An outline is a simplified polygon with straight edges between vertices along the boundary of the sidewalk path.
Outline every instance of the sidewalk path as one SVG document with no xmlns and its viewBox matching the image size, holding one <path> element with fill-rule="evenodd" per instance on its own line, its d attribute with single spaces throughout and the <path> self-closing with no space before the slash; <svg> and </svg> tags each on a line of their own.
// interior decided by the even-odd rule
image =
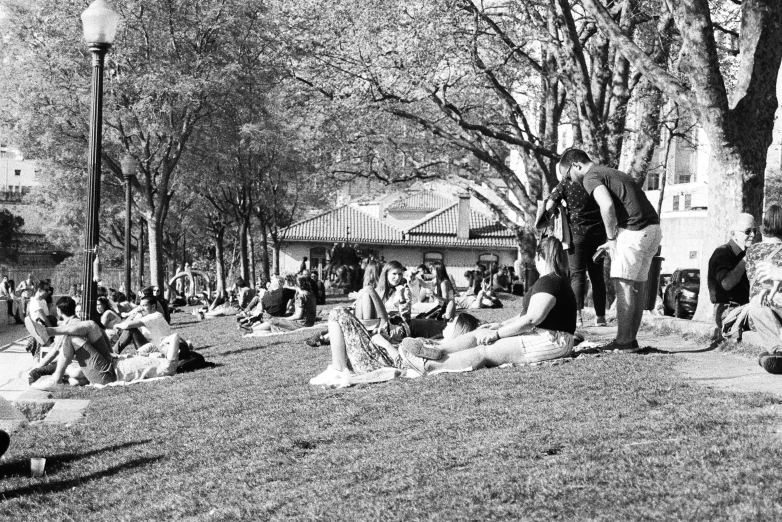
<svg viewBox="0 0 782 522">
<path fill-rule="evenodd" d="M 28 335 L 23 325 L 12 325 L 0 331 L 0 397 L 10 401 L 17 399 L 20 395 L 29 389 L 28 383 L 23 376 L 34 364 L 34 360 L 25 349 Z"/>
</svg>

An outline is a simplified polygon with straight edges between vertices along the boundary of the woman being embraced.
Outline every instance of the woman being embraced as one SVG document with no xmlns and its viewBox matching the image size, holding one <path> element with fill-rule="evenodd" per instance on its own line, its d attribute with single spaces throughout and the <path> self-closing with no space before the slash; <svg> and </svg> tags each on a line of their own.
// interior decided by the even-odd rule
<svg viewBox="0 0 782 522">
<path fill-rule="evenodd" d="M 559 240 L 548 236 L 540 241 L 537 248 L 535 263 L 541 277 L 524 296 L 522 314 L 501 323 L 493 323 L 480 329 L 433 346 L 411 340 L 403 344 L 399 351 L 405 367 L 421 375 L 444 370 L 461 370 L 497 366 L 504 364 L 528 364 L 565 357 L 571 354 L 573 349 L 573 336 L 576 326 L 577 303 L 569 281 L 568 259 Z"/>
<path fill-rule="evenodd" d="M 391 342 L 385 328 L 386 315 L 379 306 L 381 313 L 381 326 L 377 334 L 371 335 L 358 319 L 343 308 L 336 308 L 330 312 L 328 327 L 331 340 L 331 351 L 332 361 L 324 372 L 310 380 L 310 385 L 339 386 L 347 386 L 352 377 L 389 369 L 394 376 L 398 375 L 397 369 L 405 369 L 405 363 L 399 354 L 397 343 Z M 458 337 L 476 329 L 481 324 L 474 316 L 464 313 L 449 321 L 443 333 L 446 340 Z M 418 339 L 424 346 L 430 340 Z M 411 338 L 405 338 L 403 343 L 415 340 Z M 374 299 L 379 300 L 378 294 L 374 293 Z"/>
</svg>

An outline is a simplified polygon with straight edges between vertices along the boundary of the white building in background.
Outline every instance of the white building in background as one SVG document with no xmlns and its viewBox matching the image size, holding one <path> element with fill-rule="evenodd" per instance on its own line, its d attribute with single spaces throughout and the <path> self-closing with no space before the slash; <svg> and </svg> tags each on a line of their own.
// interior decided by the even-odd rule
<svg viewBox="0 0 782 522">
<path fill-rule="evenodd" d="M 30 192 L 32 188 L 39 185 L 37 178 L 36 163 L 24 159 L 19 152 L 0 144 L 0 202 L 20 201 L 24 195 Z"/>
</svg>

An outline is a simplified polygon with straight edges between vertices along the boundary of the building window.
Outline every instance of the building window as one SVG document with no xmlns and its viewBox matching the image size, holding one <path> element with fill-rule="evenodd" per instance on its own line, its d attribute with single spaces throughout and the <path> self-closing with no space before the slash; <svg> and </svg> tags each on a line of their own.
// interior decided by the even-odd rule
<svg viewBox="0 0 782 522">
<path fill-rule="evenodd" d="M 498 265 L 499 257 L 498 255 L 490 253 L 485 253 L 480 255 L 479 254 L 478 262 L 488 269 L 490 269 Z"/>
<path fill-rule="evenodd" d="M 425 252 L 423 258 L 423 263 L 428 264 L 434 261 L 439 261 L 444 263 L 444 257 L 442 253 L 438 252 Z"/>
<path fill-rule="evenodd" d="M 327 251 L 325 247 L 314 247 L 310 249 L 309 260 L 309 266 L 311 270 L 318 270 L 319 265 L 325 268 L 327 264 Z"/>
<path fill-rule="evenodd" d="M 15 177 L 16 176 L 21 176 L 21 170 L 14 170 Z"/>
<path fill-rule="evenodd" d="M 686 194 L 684 197 L 684 209 L 686 210 L 690 210 L 692 206 L 692 194 Z"/>
<path fill-rule="evenodd" d="M 680 200 L 680 196 L 678 195 L 674 195 L 673 198 L 673 206 L 672 210 L 674 211 L 678 211 L 679 210 Z"/>
</svg>

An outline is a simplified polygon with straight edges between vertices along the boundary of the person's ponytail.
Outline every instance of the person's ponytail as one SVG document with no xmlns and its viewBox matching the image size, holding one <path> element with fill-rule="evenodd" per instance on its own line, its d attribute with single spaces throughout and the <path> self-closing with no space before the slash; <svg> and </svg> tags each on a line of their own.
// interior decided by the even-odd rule
<svg viewBox="0 0 782 522">
<path fill-rule="evenodd" d="M 536 252 L 546 263 L 549 271 L 566 279 L 570 277 L 568 260 L 567 255 L 564 251 L 562 244 L 557 238 L 549 236 L 540 240 L 537 247 Z"/>
</svg>

